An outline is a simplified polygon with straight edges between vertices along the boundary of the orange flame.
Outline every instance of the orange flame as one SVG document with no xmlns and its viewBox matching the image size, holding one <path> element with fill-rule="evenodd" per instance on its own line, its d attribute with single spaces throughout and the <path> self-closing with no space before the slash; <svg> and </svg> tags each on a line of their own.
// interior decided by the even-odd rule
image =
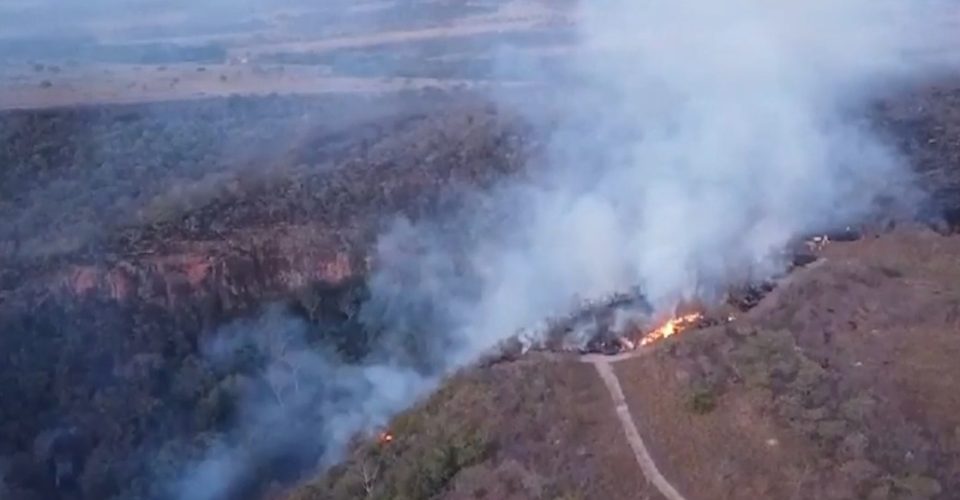
<svg viewBox="0 0 960 500">
<path fill-rule="evenodd" d="M 640 346 L 646 346 L 658 341 L 674 335 L 697 324 L 703 317 L 702 313 L 697 312 L 693 312 L 674 317 L 668 320 L 661 325 L 647 333 L 640 341 Z"/>
<path fill-rule="evenodd" d="M 382 445 L 388 444 L 393 441 L 394 437 L 391 433 L 384 431 L 386 432 L 381 432 L 378 437 L 378 442 Z"/>
</svg>

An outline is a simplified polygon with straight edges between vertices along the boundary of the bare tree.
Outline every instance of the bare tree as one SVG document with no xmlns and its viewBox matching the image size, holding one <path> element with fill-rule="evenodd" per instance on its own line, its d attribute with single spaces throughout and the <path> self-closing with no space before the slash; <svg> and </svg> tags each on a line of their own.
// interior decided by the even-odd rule
<svg viewBox="0 0 960 500">
<path fill-rule="evenodd" d="M 371 496 L 381 471 L 381 465 L 380 461 L 368 456 L 362 463 L 360 470 L 363 482 L 364 489 L 366 493 L 367 499 Z M 370 464 L 372 460 L 376 460 L 374 464 Z"/>
</svg>

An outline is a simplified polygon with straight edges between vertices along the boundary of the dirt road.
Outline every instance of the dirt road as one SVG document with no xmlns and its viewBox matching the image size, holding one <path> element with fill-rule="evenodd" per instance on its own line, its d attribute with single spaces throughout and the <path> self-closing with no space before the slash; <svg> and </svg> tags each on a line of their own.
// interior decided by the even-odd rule
<svg viewBox="0 0 960 500">
<path fill-rule="evenodd" d="M 636 419 L 632 414 L 628 406 L 622 389 L 609 361 L 601 357 L 596 356 L 584 357 L 584 361 L 593 364 L 609 392 L 615 405 L 616 413 L 626 435 L 627 440 L 644 475 L 667 500 L 686 500 L 667 479 L 661 474 L 643 440 L 636 425 Z"/>
</svg>

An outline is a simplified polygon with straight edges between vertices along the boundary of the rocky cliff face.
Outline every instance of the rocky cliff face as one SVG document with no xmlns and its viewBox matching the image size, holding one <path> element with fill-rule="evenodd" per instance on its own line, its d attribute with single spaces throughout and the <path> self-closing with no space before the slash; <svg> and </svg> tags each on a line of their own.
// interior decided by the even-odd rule
<svg viewBox="0 0 960 500">
<path fill-rule="evenodd" d="M 487 185 L 518 170 L 526 147 L 515 125 L 472 96 L 405 96 L 403 105 L 378 101 L 356 104 L 349 114 L 326 113 L 328 102 L 305 99 L 295 105 L 282 98 L 241 99 L 199 104 L 211 134 L 220 137 L 260 130 L 258 118 L 281 121 L 278 103 L 291 120 L 307 120 L 288 148 L 246 158 L 244 166 L 218 166 L 215 183 L 196 181 L 211 173 L 200 162 L 210 151 L 179 150 L 145 173 L 129 163 L 82 163 L 76 146 L 82 127 L 122 131 L 97 137 L 102 151 L 133 151 L 138 140 L 174 149 L 183 147 L 174 112 L 153 106 L 15 113 L 1 118 L 5 153 L 13 166 L 2 173 L 6 187 L 19 185 L 23 191 L 0 205 L 0 216 L 5 222 L 0 279 L 0 351 L 6 357 L 0 369 L 0 445 L 4 482 L 13 498 L 97 498 L 151 496 L 158 462 L 196 448 L 198 436 L 214 436 L 232 420 L 233 402 L 257 361 L 222 373 L 203 358 L 205 340 L 223 325 L 275 304 L 312 325 L 312 340 L 357 354 L 335 332 L 362 293 L 362 280 L 373 263 L 370 249 L 379 231 L 399 213 L 414 218 L 455 206 L 458 187 Z M 97 186 L 115 176 L 122 196 Z M 77 192 L 54 190 L 65 178 L 76 184 Z M 70 234 L 70 244 L 55 246 L 60 231 Z M 49 172 L 34 163 L 49 158 Z M 200 173 L 183 168 L 184 156 Z M 91 223 L 95 230 L 74 230 Z"/>
</svg>

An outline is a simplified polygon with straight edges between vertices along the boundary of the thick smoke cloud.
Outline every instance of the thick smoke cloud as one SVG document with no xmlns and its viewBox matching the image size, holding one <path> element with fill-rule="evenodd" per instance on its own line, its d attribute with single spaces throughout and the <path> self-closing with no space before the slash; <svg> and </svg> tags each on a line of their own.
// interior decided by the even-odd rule
<svg viewBox="0 0 960 500">
<path fill-rule="evenodd" d="M 333 460 L 354 433 L 382 423 L 450 373 L 519 331 L 535 331 L 543 319 L 565 315 L 585 303 L 638 288 L 657 313 L 667 313 L 682 299 L 712 300 L 731 282 L 773 275 L 783 268 L 778 252 L 795 237 L 861 221 L 883 200 L 910 204 L 913 195 L 907 171 L 895 152 L 853 116 L 877 92 L 945 68 L 932 54 L 947 40 L 942 3 L 847 0 L 788 2 L 733 0 L 721 3 L 699 0 L 645 1 L 609 0 L 584 3 L 577 17 L 580 42 L 565 69 L 569 79 L 557 81 L 548 108 L 562 111 L 543 165 L 532 166 L 529 183 L 505 185 L 466 209 L 455 225 L 401 220 L 381 238 L 370 283 L 372 295 L 360 315 L 369 328 L 385 329 L 380 346 L 359 366 L 348 366 L 330 357 L 299 349 L 291 362 L 274 353 L 263 377 L 286 377 L 291 365 L 303 375 L 289 403 L 269 402 L 270 394 L 250 399 L 241 434 L 289 427 L 268 444 L 288 443 L 302 431 L 303 411 L 284 411 L 338 393 L 338 406 L 320 405 L 314 442 L 326 447 L 324 458 Z M 216 448 L 184 481 L 180 498 L 222 498 L 249 464 L 244 457 L 261 446 Z M 511 106 L 525 105 L 506 97 Z"/>
<path fill-rule="evenodd" d="M 910 178 L 896 153 L 854 116 L 876 93 L 944 68 L 947 62 L 934 57 L 947 41 L 949 9 L 942 3 L 850 0 L 775 3 L 747 0 L 713 3 L 695 0 L 633 2 L 612 0 L 584 3 L 578 17 L 580 43 L 570 60 L 569 80 L 557 82 L 562 119 L 549 150 L 548 164 L 529 186 L 507 186 L 490 201 L 510 214 L 463 253 L 480 290 L 463 296 L 459 279 L 426 285 L 432 297 L 443 297 L 451 332 L 466 359 L 546 317 L 564 315 L 581 303 L 638 287 L 657 312 L 665 313 L 683 299 L 712 299 L 734 280 L 765 277 L 783 268 L 778 253 L 792 238 L 857 222 L 874 211 L 879 202 L 911 203 Z M 421 269 L 436 262 L 441 251 L 386 260 L 385 274 L 395 265 Z M 386 234 L 385 240 L 427 241 L 437 238 L 428 229 Z M 474 229 L 488 223 L 473 221 L 465 226 Z M 390 290 L 376 297 L 391 301 Z"/>
</svg>

